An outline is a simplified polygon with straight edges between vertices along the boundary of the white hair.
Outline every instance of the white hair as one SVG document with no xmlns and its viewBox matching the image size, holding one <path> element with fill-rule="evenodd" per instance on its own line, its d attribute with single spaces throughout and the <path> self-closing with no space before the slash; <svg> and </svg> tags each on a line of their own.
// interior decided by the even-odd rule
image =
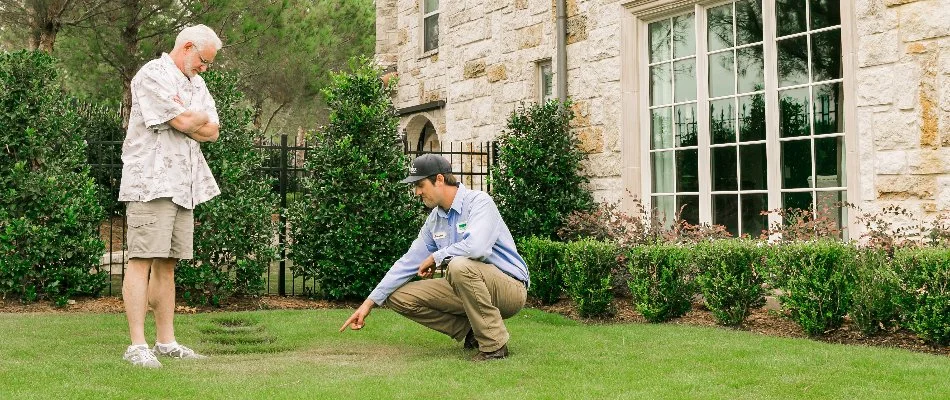
<svg viewBox="0 0 950 400">
<path fill-rule="evenodd" d="M 191 42 L 200 49 L 204 48 L 207 45 L 213 45 L 216 52 L 223 47 L 222 42 L 211 28 L 200 24 L 199 25 L 191 26 L 184 28 L 177 36 L 175 44 L 175 48 L 181 48 L 186 42 Z"/>
</svg>

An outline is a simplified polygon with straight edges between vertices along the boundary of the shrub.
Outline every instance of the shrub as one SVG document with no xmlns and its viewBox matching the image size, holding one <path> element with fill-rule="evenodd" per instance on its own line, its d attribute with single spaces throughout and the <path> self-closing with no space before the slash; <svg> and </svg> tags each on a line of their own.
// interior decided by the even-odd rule
<svg viewBox="0 0 950 400">
<path fill-rule="evenodd" d="M 774 263 L 782 267 L 776 271 L 785 293 L 781 297 L 782 304 L 791 312 L 792 317 L 808 335 L 816 335 L 841 326 L 844 316 L 850 308 L 851 297 L 854 285 L 854 267 L 857 250 L 852 246 L 833 239 L 822 239 L 817 241 L 788 243 L 778 247 L 774 253 Z"/>
<path fill-rule="evenodd" d="M 611 273 L 617 262 L 617 247 L 611 244 L 587 239 L 569 243 L 564 246 L 562 260 L 560 268 L 568 294 L 577 307 L 579 314 L 583 317 L 593 317 L 606 315 L 611 312 L 610 306 L 613 296 L 611 289 Z"/>
<path fill-rule="evenodd" d="M 522 240 L 518 245 L 519 252 L 526 262 L 530 271 L 531 283 L 528 294 L 545 304 L 554 304 L 560 299 L 564 289 L 564 279 L 558 268 L 564 247 L 562 243 L 543 238 L 533 237 Z"/>
<path fill-rule="evenodd" d="M 397 131 L 397 121 L 390 97 L 392 86 L 384 86 L 378 77 L 380 71 L 366 58 L 350 60 L 350 72 L 333 74 L 331 86 L 324 92 L 330 109 L 329 126 L 315 133 L 312 142 L 316 147 L 309 152 L 305 168 L 312 177 L 302 180 L 301 196 L 288 208 L 293 241 L 291 246 L 294 270 L 298 275 L 315 280 L 318 292 L 313 294 L 332 299 L 365 297 L 398 257 L 402 255 L 416 237 L 422 221 L 419 204 L 412 196 L 410 186 L 398 182 L 406 175 L 407 158 L 402 152 Z"/>
<path fill-rule="evenodd" d="M 243 105 L 244 95 L 236 89 L 237 78 L 232 74 L 212 72 L 202 75 L 215 99 L 221 128 L 217 142 L 202 144 L 202 150 L 221 190 L 221 195 L 195 208 L 195 249 L 194 260 L 181 260 L 175 278 L 182 291 L 183 298 L 190 303 L 218 305 L 233 294 L 256 295 L 264 292 L 265 274 L 276 255 L 272 242 L 276 232 L 272 217 L 277 211 L 277 197 L 270 189 L 271 181 L 259 173 L 263 157 L 254 147 L 254 140 L 260 133 L 251 125 L 252 111 Z"/>
<path fill-rule="evenodd" d="M 884 249 L 866 248 L 858 252 L 855 267 L 855 284 L 852 296 L 852 305 L 849 314 L 852 320 L 865 336 L 874 335 L 879 329 L 885 329 L 899 319 L 899 289 L 897 276 L 892 265 L 892 260 Z"/>
<path fill-rule="evenodd" d="M 762 267 L 764 260 L 762 248 L 764 243 L 750 240 L 719 240 L 700 244 L 695 248 L 699 274 L 696 281 L 703 295 L 706 304 L 720 324 L 731 326 L 739 326 L 749 314 L 751 309 L 763 305 L 765 292 L 759 271 Z"/>
<path fill-rule="evenodd" d="M 823 209 L 818 212 L 813 209 L 788 208 L 782 209 L 770 210 L 762 214 L 775 214 L 781 218 L 781 222 L 772 223 L 767 231 L 763 232 L 759 238 L 764 240 L 776 238 L 784 242 L 801 241 L 828 238 L 841 238 L 841 232 L 836 219 L 831 217 L 828 209 Z"/>
<path fill-rule="evenodd" d="M 98 235 L 98 225 L 104 212 L 98 203 L 95 182 L 90 178 L 86 158 L 86 147 L 75 110 L 70 106 L 59 82 L 54 60 L 47 53 L 20 51 L 13 53 L 0 53 L 0 141 L 0 232 L 0 293 L 1 297 L 15 296 L 26 302 L 46 297 L 63 306 L 69 298 L 78 295 L 96 295 L 106 286 L 107 274 L 99 269 L 99 260 L 105 249 Z"/>
<path fill-rule="evenodd" d="M 895 263 L 899 271 L 905 326 L 922 338 L 933 344 L 945 345 L 950 344 L 950 250 L 943 248 L 926 248 L 922 249 L 900 249 L 895 254 Z"/>
<path fill-rule="evenodd" d="M 571 131 L 569 124 L 573 117 L 569 102 L 563 103 L 553 100 L 543 104 L 519 107 L 508 119 L 507 127 L 499 138 L 499 165 L 493 168 L 494 196 L 501 214 L 515 237 L 539 236 L 554 239 L 557 231 L 563 224 L 564 218 L 574 211 L 591 209 L 593 203 L 592 196 L 587 186 L 588 179 L 580 173 L 581 163 L 587 156 L 578 147 L 579 141 Z"/>
<path fill-rule="evenodd" d="M 692 276 L 692 253 L 688 247 L 675 244 L 657 244 L 632 247 L 626 254 L 626 264 L 631 276 L 629 284 L 632 299 L 635 307 L 649 322 L 663 322 L 683 315 L 690 310 L 692 298 L 695 292 Z"/>
<path fill-rule="evenodd" d="M 711 240 L 728 238 L 732 235 L 722 225 L 693 225 L 682 219 L 682 213 L 677 213 L 672 221 L 667 221 L 655 210 L 650 211 L 636 198 L 632 202 L 633 213 L 623 212 L 616 203 L 602 203 L 591 209 L 574 211 L 565 218 L 565 224 L 556 232 L 562 240 L 576 240 L 582 238 L 589 238 L 612 241 L 622 246 L 662 243 L 694 243 Z"/>
</svg>

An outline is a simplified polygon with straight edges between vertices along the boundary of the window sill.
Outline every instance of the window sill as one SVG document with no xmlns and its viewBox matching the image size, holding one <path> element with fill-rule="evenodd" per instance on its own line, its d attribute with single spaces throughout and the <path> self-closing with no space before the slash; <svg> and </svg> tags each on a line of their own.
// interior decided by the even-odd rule
<svg viewBox="0 0 950 400">
<path fill-rule="evenodd" d="M 420 60 L 433 57 L 438 55 L 440 49 L 436 48 L 422 53 L 418 58 L 418 60 Z M 436 60 L 432 60 L 434 61 L 438 60 L 437 59 L 437 57 Z"/>
</svg>

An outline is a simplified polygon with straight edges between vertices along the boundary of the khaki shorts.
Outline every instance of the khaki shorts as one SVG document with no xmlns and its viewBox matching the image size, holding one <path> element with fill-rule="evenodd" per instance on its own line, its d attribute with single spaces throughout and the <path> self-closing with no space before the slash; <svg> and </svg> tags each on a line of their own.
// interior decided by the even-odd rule
<svg viewBox="0 0 950 400">
<path fill-rule="evenodd" d="M 127 232 L 128 258 L 166 258 L 189 259 L 193 258 L 193 245 L 194 217 L 193 210 L 182 207 L 172 202 L 170 198 L 160 198 L 145 202 L 128 202 L 126 211 L 128 228 Z"/>
</svg>

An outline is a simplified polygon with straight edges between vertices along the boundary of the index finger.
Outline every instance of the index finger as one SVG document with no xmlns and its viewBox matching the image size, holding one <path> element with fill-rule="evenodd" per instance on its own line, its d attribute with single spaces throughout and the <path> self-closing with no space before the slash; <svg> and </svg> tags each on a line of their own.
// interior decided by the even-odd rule
<svg viewBox="0 0 950 400">
<path fill-rule="evenodd" d="M 346 321 L 341 327 L 339 331 L 340 332 L 344 332 L 347 326 L 351 324 L 355 317 L 353 316 L 350 317 L 350 318 L 346 320 Z"/>
</svg>

